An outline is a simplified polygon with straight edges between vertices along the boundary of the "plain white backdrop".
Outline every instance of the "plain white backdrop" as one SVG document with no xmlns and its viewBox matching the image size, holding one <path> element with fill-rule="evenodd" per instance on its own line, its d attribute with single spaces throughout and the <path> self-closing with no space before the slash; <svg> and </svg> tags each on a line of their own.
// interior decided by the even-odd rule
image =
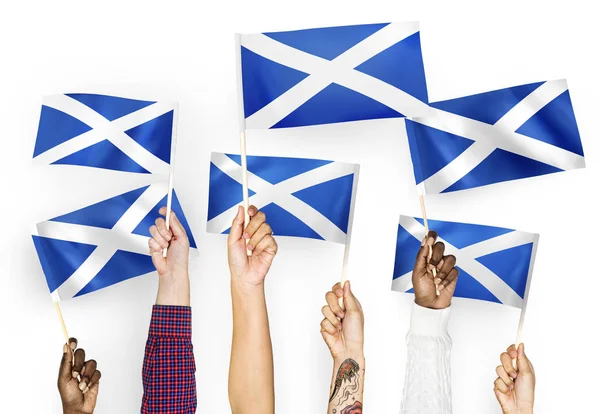
<svg viewBox="0 0 600 414">
<path fill-rule="evenodd" d="M 191 263 L 194 342 L 197 368 L 199 413 L 228 413 L 227 382 L 231 328 L 229 285 L 224 236 L 205 233 L 210 151 L 238 152 L 233 33 L 283 30 L 346 24 L 419 20 L 430 99 L 439 100 L 547 79 L 567 78 L 589 168 L 426 199 L 430 218 L 503 226 L 541 234 L 523 339 L 538 375 L 536 398 L 537 413 L 597 412 L 599 330 L 597 319 L 596 235 L 598 231 L 598 111 L 600 66 L 596 47 L 600 32 L 593 2 L 506 1 L 495 4 L 478 1 L 284 1 L 170 2 L 108 0 L 101 2 L 60 1 L 2 2 L 0 9 L 0 110 L 2 219 L 0 289 L 0 413 L 60 413 L 56 377 L 63 337 L 30 237 L 33 224 L 140 184 L 123 174 L 55 167 L 32 168 L 30 164 L 43 95 L 68 92 L 93 92 L 156 100 L 165 99 L 180 101 L 175 187 L 200 248 Z M 386 120 L 298 129 L 248 133 L 249 154 L 309 157 L 361 163 L 349 275 L 366 315 L 366 384 L 364 403 L 367 414 L 399 413 L 404 378 L 405 344 L 413 297 L 390 291 L 398 214 L 420 214 L 402 120 Z M 275 360 L 277 413 L 325 413 L 332 361 L 318 331 L 324 294 L 340 278 L 342 247 L 317 241 L 279 238 L 280 252 L 266 282 Z M 98 363 L 103 374 L 97 413 L 139 413 L 143 351 L 157 284 L 155 273 L 62 304 L 69 331 Z M 500 412 L 492 392 L 499 355 L 515 338 L 519 311 L 494 304 L 456 299 L 451 320 L 454 413 L 473 414 Z"/>
</svg>

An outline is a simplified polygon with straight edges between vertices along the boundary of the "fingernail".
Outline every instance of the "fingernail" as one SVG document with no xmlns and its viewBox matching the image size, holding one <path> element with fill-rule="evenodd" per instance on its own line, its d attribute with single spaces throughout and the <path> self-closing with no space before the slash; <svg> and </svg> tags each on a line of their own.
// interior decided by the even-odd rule
<svg viewBox="0 0 600 414">
<path fill-rule="evenodd" d="M 336 291 L 335 292 L 338 297 L 342 297 L 343 295 L 343 290 L 341 289 L 336 289 Z"/>
<path fill-rule="evenodd" d="M 337 314 L 336 315 L 341 319 L 343 319 L 344 315 L 345 314 L 341 312 Z"/>
<path fill-rule="evenodd" d="M 79 372 L 75 371 L 72 371 L 72 377 L 76 379 L 79 375 Z"/>
<path fill-rule="evenodd" d="M 437 285 L 439 285 L 441 283 L 442 279 L 438 278 L 435 278 L 434 280 L 434 284 Z"/>
<path fill-rule="evenodd" d="M 74 351 L 76 349 L 76 345 L 77 346 L 75 342 L 71 342 L 69 345 L 72 350 Z"/>
<path fill-rule="evenodd" d="M 438 291 L 442 291 L 445 287 L 445 285 L 438 285 L 437 288 Z"/>
<path fill-rule="evenodd" d="M 517 353 L 513 351 L 512 352 L 511 350 L 510 355 L 512 359 L 516 359 L 517 357 Z"/>
<path fill-rule="evenodd" d="M 243 235 L 244 240 L 245 239 L 249 239 L 250 237 L 249 233 L 245 232 Z"/>
<path fill-rule="evenodd" d="M 81 371 L 80 374 L 81 376 L 85 375 L 85 366 L 84 366 Z"/>
<path fill-rule="evenodd" d="M 83 394 L 87 393 L 89 391 L 89 387 L 86 387 L 86 389 L 82 391 Z"/>
<path fill-rule="evenodd" d="M 81 382 L 80 381 L 79 388 L 82 391 L 86 389 L 87 388 L 87 384 L 85 380 Z"/>
<path fill-rule="evenodd" d="M 250 244 L 248 244 L 247 247 L 248 251 L 249 249 L 250 251 L 254 249 L 254 248 L 255 247 Z"/>
</svg>

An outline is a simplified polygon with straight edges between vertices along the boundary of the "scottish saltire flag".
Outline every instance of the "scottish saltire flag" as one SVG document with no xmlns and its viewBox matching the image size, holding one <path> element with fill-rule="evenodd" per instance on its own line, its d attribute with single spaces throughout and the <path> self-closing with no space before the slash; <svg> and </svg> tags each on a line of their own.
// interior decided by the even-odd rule
<svg viewBox="0 0 600 414">
<path fill-rule="evenodd" d="M 415 177 L 421 194 L 437 194 L 467 189 L 500 182 L 519 179 L 585 167 L 584 154 L 566 81 L 556 80 L 513 87 L 439 102 L 431 103 L 432 110 L 427 116 L 405 121 L 406 125 Z"/>
<path fill-rule="evenodd" d="M 445 254 L 456 256 L 456 266 L 459 270 L 458 281 L 454 296 L 489 301 L 522 308 L 526 297 L 533 269 L 539 235 L 509 229 L 473 224 L 428 220 L 429 227 L 438 231 L 438 241 L 445 243 Z M 400 216 L 398 231 L 395 263 L 392 286 L 393 290 L 403 292 L 413 292 L 411 278 L 416 256 L 425 233 L 422 219 L 405 216 Z"/>
<path fill-rule="evenodd" d="M 320 239 L 345 244 L 351 231 L 355 197 L 358 180 L 359 166 L 355 164 L 311 159 L 254 156 L 247 156 L 249 202 L 265 213 L 275 235 Z M 220 153 L 212 153 L 210 168 L 210 181 L 207 231 L 211 233 L 228 233 L 239 206 L 242 202 L 242 171 L 239 155 L 231 155 Z"/>
<path fill-rule="evenodd" d="M 177 112 L 177 104 L 172 102 L 162 102 L 144 101 L 104 95 L 75 93 L 44 97 L 33 157 L 36 165 L 70 165 L 83 166 L 136 173 L 169 174 Z"/>
<path fill-rule="evenodd" d="M 148 230 L 159 216 L 158 210 L 167 203 L 168 184 L 164 181 L 133 190 L 38 224 L 37 233 L 33 238 L 36 250 L 52 296 L 57 301 L 83 295 L 140 275 L 155 271 L 149 253 L 148 240 L 151 236 Z M 176 214 L 188 234 L 191 247 L 196 248 L 194 238 L 174 191 L 172 201 L 172 209 Z"/>
<path fill-rule="evenodd" d="M 362 120 L 424 115 L 428 109 L 426 104 L 428 100 L 418 23 L 410 22 L 331 27 L 282 32 L 237 35 L 240 73 L 238 77 L 246 129 L 261 129 L 294 127 Z"/>
</svg>

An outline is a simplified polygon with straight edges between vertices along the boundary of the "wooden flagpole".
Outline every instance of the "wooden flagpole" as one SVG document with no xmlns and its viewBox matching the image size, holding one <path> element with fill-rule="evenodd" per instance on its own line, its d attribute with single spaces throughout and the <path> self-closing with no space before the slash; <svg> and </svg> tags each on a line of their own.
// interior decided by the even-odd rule
<svg viewBox="0 0 600 414">
<path fill-rule="evenodd" d="M 249 205 L 248 179 L 246 145 L 246 133 L 243 97 L 242 69 L 241 54 L 241 34 L 235 34 L 236 54 L 236 72 L 238 107 L 240 142 L 240 153 L 242 172 L 243 205 L 245 215 L 244 228 L 248 225 L 250 218 L 248 213 Z M 247 249 L 247 255 L 251 256 L 252 252 Z M 247 245 L 250 240 L 246 240 Z"/>
<path fill-rule="evenodd" d="M 420 195 L 419 197 L 422 214 L 425 230 L 425 236 L 426 240 L 429 232 L 429 229 L 427 215 L 425 206 L 424 195 Z M 434 267 L 432 270 L 434 280 L 437 275 L 437 269 Z M 432 248 L 430 245 L 429 250 L 429 252 L 428 263 L 432 256 Z M 436 295 L 440 296 L 440 293 L 436 285 Z"/>
<path fill-rule="evenodd" d="M 58 300 L 53 303 L 55 304 L 55 308 L 57 312 L 61 325 L 65 339 L 65 343 L 69 346 L 69 337 L 60 306 Z"/>
<path fill-rule="evenodd" d="M 166 226 L 167 232 L 170 228 L 170 220 L 172 204 L 173 181 L 174 171 L 174 167 L 177 138 L 178 108 L 178 104 L 176 104 L 173 117 L 172 134 L 171 150 L 170 161 L 170 166 L 169 179 L 167 199 L 167 211 L 165 217 L 166 222 Z M 163 257 L 167 257 L 168 248 L 163 248 Z"/>
</svg>

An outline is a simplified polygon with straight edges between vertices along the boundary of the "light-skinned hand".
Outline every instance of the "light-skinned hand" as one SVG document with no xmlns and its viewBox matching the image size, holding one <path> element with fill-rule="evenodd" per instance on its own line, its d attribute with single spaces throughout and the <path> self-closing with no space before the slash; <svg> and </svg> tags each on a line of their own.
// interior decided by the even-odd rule
<svg viewBox="0 0 600 414">
<path fill-rule="evenodd" d="M 228 240 L 228 259 L 232 280 L 247 286 L 254 287 L 263 285 L 265 278 L 278 251 L 278 245 L 273 237 L 271 228 L 266 221 L 266 215 L 253 206 L 247 208 L 250 219 L 248 226 L 244 229 L 244 208 L 239 205 L 237 214 L 233 221 Z M 251 256 L 246 255 L 248 250 L 252 252 Z M 245 240 L 249 240 L 247 246 Z"/>
<path fill-rule="evenodd" d="M 170 227 L 167 231 L 165 218 L 161 217 L 157 218 L 155 224 L 149 230 L 152 237 L 148 241 L 153 263 L 159 275 L 159 286 L 156 303 L 160 305 L 170 305 L 189 306 L 190 302 L 188 264 L 190 243 L 184 228 L 179 221 L 174 211 L 170 212 Z M 166 216 L 167 208 L 163 207 L 158 211 L 162 216 Z M 163 248 L 168 248 L 167 257 L 163 257 Z"/>
<path fill-rule="evenodd" d="M 513 345 L 509 346 L 506 352 L 502 353 L 500 357 L 501 364 L 495 369 L 498 376 L 494 383 L 494 392 L 497 399 L 500 404 L 503 413 L 518 414 L 533 414 L 535 384 L 536 380 L 533 366 L 527 357 L 524 350 L 524 344 L 519 344 L 518 349 Z M 517 368 L 514 368 L 513 363 L 514 358 L 517 362 Z"/>
<path fill-rule="evenodd" d="M 322 313 L 324 317 L 321 323 L 321 334 L 328 347 L 334 360 L 343 360 L 349 357 L 355 358 L 363 355 L 364 334 L 364 317 L 361 305 L 357 298 L 352 293 L 350 281 L 346 281 L 342 288 L 341 283 L 336 283 L 332 288 L 325 296 L 327 304 L 322 309 Z M 343 308 L 340 304 L 339 299 L 343 297 Z"/>
</svg>

